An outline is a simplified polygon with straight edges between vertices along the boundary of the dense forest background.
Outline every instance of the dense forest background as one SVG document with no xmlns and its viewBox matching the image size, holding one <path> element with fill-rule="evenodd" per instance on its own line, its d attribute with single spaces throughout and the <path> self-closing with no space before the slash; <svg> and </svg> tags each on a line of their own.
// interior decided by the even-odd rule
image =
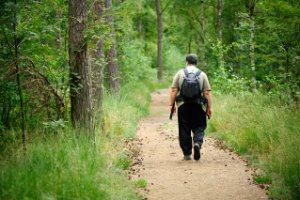
<svg viewBox="0 0 300 200">
<path fill-rule="evenodd" d="M 58 188 L 54 184 L 81 181 L 70 178 L 80 170 L 72 168 L 74 159 L 81 160 L 85 154 L 102 155 L 89 160 L 99 166 L 108 166 L 110 162 L 123 169 L 130 163 L 128 153 L 116 154 L 114 161 L 106 160 L 106 152 L 119 152 L 109 148 L 116 140 L 120 141 L 133 136 L 138 119 L 147 114 L 150 90 L 160 87 L 168 87 L 171 83 L 174 73 L 185 65 L 185 54 L 196 53 L 199 58 L 198 67 L 207 73 L 213 89 L 217 105 L 229 104 L 227 111 L 237 115 L 222 116 L 211 122 L 210 130 L 236 134 L 236 130 L 223 130 L 220 123 L 229 123 L 236 120 L 235 116 L 245 116 L 244 121 L 253 123 L 241 137 L 240 142 L 226 134 L 218 134 L 239 152 L 252 155 L 253 162 L 261 166 L 265 166 L 265 173 L 257 178 L 263 182 L 274 185 L 269 194 L 275 198 L 296 199 L 300 196 L 299 153 L 299 135 L 300 61 L 300 1 L 294 0 L 138 0 L 39 0 L 0 0 L 0 110 L 1 188 L 1 198 L 16 199 L 22 197 L 39 198 L 43 194 L 25 189 L 28 184 L 37 187 L 41 173 L 51 176 L 56 173 L 48 170 L 48 165 L 65 175 L 61 170 L 69 167 L 73 169 L 65 178 L 45 184 L 41 191 L 50 191 L 49 195 L 64 195 L 69 194 L 71 198 L 79 198 L 83 195 L 96 195 L 110 200 L 115 191 L 99 190 L 90 184 L 92 194 L 86 194 L 81 190 L 71 193 L 75 189 L 71 186 Z M 94 174 L 95 181 L 103 181 L 105 185 L 113 184 L 107 180 L 116 178 L 115 172 L 110 171 L 106 177 L 96 175 L 96 168 L 87 167 L 86 160 L 79 163 L 90 169 L 87 173 Z M 123 188 L 122 183 L 114 188 L 119 190 L 120 199 L 126 195 L 133 199 L 136 198 L 135 193 Z M 28 175 L 35 163 L 42 163 L 41 171 Z M 235 105 L 240 107 L 244 113 L 235 113 Z M 101 150 L 95 152 L 90 146 L 102 146 Z M 290 148 L 278 152 L 277 146 L 286 146 Z M 269 124 L 259 125 L 270 116 Z M 284 163 L 287 167 L 278 166 L 273 163 Z M 13 187 L 21 187 L 17 191 L 12 192 Z M 22 163 L 23 157 L 27 157 L 27 163 Z M 279 135 L 283 132 L 291 139 Z M 259 115 L 262 121 L 255 121 Z M 84 143 L 78 143 L 78 136 Z M 80 138 L 87 135 L 87 139 Z"/>
</svg>

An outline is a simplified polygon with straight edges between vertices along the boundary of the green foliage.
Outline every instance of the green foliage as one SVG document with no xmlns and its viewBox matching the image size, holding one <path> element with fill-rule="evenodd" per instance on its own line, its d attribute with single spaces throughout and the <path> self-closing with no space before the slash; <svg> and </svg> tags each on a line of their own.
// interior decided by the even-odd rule
<svg viewBox="0 0 300 200">
<path fill-rule="evenodd" d="M 217 91 L 222 91 L 222 93 L 237 93 L 250 91 L 254 89 L 253 85 L 251 88 L 251 81 L 246 79 L 242 77 L 239 77 L 233 73 L 226 73 L 220 69 L 219 69 L 214 73 L 214 77 L 211 81 L 212 88 L 216 88 Z"/>
<path fill-rule="evenodd" d="M 46 132 L 57 133 L 63 131 L 66 127 L 67 129 L 67 121 L 65 121 L 61 119 L 60 119 L 58 120 L 57 120 L 49 122 L 43 122 L 44 128 Z"/>
<path fill-rule="evenodd" d="M 268 96 L 259 93 L 255 94 L 241 92 L 234 95 L 214 94 L 214 109 L 216 113 L 210 122 L 210 130 L 215 131 L 214 135 L 226 141 L 233 148 L 238 152 L 251 158 L 254 163 L 256 163 L 266 171 L 272 181 L 271 190 L 270 195 L 277 198 L 290 199 L 299 199 L 299 191 L 300 180 L 298 175 L 300 174 L 300 157 L 298 153 L 300 144 L 299 127 L 300 114 L 298 111 L 297 104 L 291 104 L 287 105 L 278 103 Z"/>
<path fill-rule="evenodd" d="M 124 66 L 122 69 L 123 79 L 121 80 L 125 83 L 132 82 L 138 82 L 141 80 L 154 80 L 156 71 L 154 69 L 150 68 L 152 60 L 151 57 L 149 57 L 144 54 L 139 50 L 143 48 L 143 44 L 138 40 L 135 40 L 130 42 L 130 44 L 124 45 L 122 48 L 123 55 L 121 61 Z"/>
<path fill-rule="evenodd" d="M 1 47 L 0 54 L 1 73 L 0 80 L 0 92 L 1 96 L 0 109 L 5 114 L 0 118 L 1 122 L 5 128 L 12 128 L 12 123 L 14 128 L 18 129 L 20 122 L 20 101 L 17 94 L 16 79 L 16 61 L 19 69 L 18 73 L 24 100 L 24 106 L 26 111 L 25 118 L 27 128 L 34 129 L 41 126 L 42 121 L 51 121 L 61 117 L 61 113 L 57 107 L 53 93 L 50 93 L 50 87 L 54 88 L 58 95 L 65 96 L 68 87 L 67 82 L 69 74 L 66 38 L 67 33 L 65 30 L 67 26 L 67 5 L 61 0 L 50 1 L 46 0 L 41 2 L 35 1 L 31 1 L 25 2 L 17 0 L 16 4 L 12 1 L 1 2 L 1 13 L 4 14 L 0 16 L 1 26 L 0 43 Z M 37 73 L 39 73 L 47 79 L 48 83 Z"/>
<path fill-rule="evenodd" d="M 171 76 L 173 79 L 174 73 L 175 73 L 186 65 L 185 60 L 185 56 L 175 45 L 171 44 L 167 44 L 165 48 L 164 59 L 164 65 L 166 70 L 165 77 L 168 78 Z"/>
<path fill-rule="evenodd" d="M 286 194 L 290 199 L 299 199 L 300 195 L 299 190 L 300 192 L 300 165 L 299 150 L 300 150 L 299 146 L 300 142 L 299 133 L 299 123 L 296 125 L 297 122 L 291 122 L 286 124 L 286 128 L 290 131 L 280 132 L 279 140 L 280 141 L 276 149 L 274 146 L 274 151 L 270 156 L 270 164 L 266 167 L 269 171 L 274 173 L 274 179 L 279 183 L 275 183 L 271 191 L 271 194 L 276 197 L 278 196 L 281 198 L 286 198 Z M 293 114 L 297 116 L 292 117 L 288 117 L 288 120 L 299 120 L 299 112 L 296 113 L 292 111 L 288 113 L 289 115 Z"/>
<path fill-rule="evenodd" d="M 5 130 L 0 132 L 0 150 L 1 154 L 0 155 L 0 160 L 2 160 L 1 158 L 4 157 L 4 158 L 16 151 L 19 147 L 19 140 L 18 142 L 19 133 L 12 131 Z"/>
<path fill-rule="evenodd" d="M 14 158 L 7 162 L 5 166 L 1 165 L 1 177 L 0 184 L 1 188 L 0 199 L 62 199 L 117 199 L 137 199 L 133 190 L 123 173 L 115 171 L 109 168 L 110 159 L 114 159 L 114 155 L 106 156 L 103 150 L 104 140 L 100 141 L 96 146 L 91 145 L 89 140 L 84 137 L 77 138 L 70 132 L 60 137 L 56 140 L 50 139 L 46 141 L 34 143 L 28 150 L 26 158 L 20 159 L 18 155 Z"/>
<path fill-rule="evenodd" d="M 277 100 L 279 104 L 288 104 L 292 102 L 299 102 L 300 98 L 300 92 L 297 83 L 293 77 L 289 76 L 288 77 L 284 76 L 266 76 L 266 80 L 265 82 L 267 90 L 267 94 L 272 98 Z M 285 80 L 289 80 L 288 82 Z"/>
<path fill-rule="evenodd" d="M 1 81 L 3 80 L 0 74 L 0 97 L 1 95 L 0 104 L 0 110 L 1 116 L 0 127 L 0 132 L 6 129 L 11 127 L 11 118 L 15 116 L 12 115 L 13 110 L 16 109 L 18 100 L 16 93 L 15 94 L 16 87 L 15 83 L 11 81 Z"/>
<path fill-rule="evenodd" d="M 61 120 L 45 124 L 49 129 L 56 128 L 57 133 L 57 137 L 46 137 L 39 139 L 36 136 L 33 143 L 29 145 L 26 157 L 22 158 L 22 152 L 16 152 L 11 158 L 5 157 L 1 162 L 0 185 L 1 189 L 0 196 L 1 199 L 22 199 L 26 198 L 37 199 L 44 198 L 95 199 L 140 199 L 136 195 L 133 189 L 133 184 L 128 181 L 123 170 L 129 168 L 131 161 L 130 156 L 128 152 L 124 152 L 123 141 L 125 137 L 132 137 L 135 133 L 137 121 L 142 116 L 148 113 L 148 109 L 150 100 L 149 91 L 155 89 L 153 85 L 149 83 L 147 84 L 141 84 L 137 87 L 133 84 L 124 86 L 119 94 L 111 95 L 106 95 L 104 107 L 105 113 L 105 124 L 104 128 L 107 132 L 96 131 L 96 145 L 91 145 L 90 140 L 86 137 L 87 133 L 76 136 L 73 131 L 65 127 L 65 122 Z"/>
<path fill-rule="evenodd" d="M 137 122 L 140 118 L 148 113 L 150 98 L 150 96 L 148 95 L 152 88 L 147 86 L 143 83 L 132 82 L 122 87 L 120 93 L 116 94 L 108 94 L 105 99 L 104 104 L 104 129 L 106 134 L 111 137 L 115 136 L 124 137 L 131 137 L 135 135 L 136 128 Z"/>
<path fill-rule="evenodd" d="M 128 156 L 130 155 L 128 155 L 124 153 L 124 154 L 119 155 L 116 161 L 115 165 L 120 168 L 124 170 L 130 169 L 129 168 L 132 162 L 131 158 Z"/>
<path fill-rule="evenodd" d="M 273 181 L 271 181 L 271 177 L 268 175 L 258 175 L 254 177 L 255 182 L 259 184 L 269 184 Z"/>
<path fill-rule="evenodd" d="M 252 20 L 243 0 L 223 1 L 223 44 L 218 41 L 216 24 L 217 16 L 216 1 L 208 0 L 162 1 L 164 29 L 163 34 L 163 56 L 165 81 L 156 85 L 151 82 L 156 79 L 156 15 L 154 1 L 140 0 L 114 1 L 114 6 L 110 13 L 114 18 L 120 76 L 123 87 L 118 94 L 105 94 L 103 120 L 104 118 L 103 132 L 97 131 L 97 145 L 101 145 L 101 150 L 90 147 L 85 139 L 77 140 L 68 131 L 69 95 L 68 35 L 67 0 L 17 1 L 8 0 L 0 2 L 0 95 L 0 133 L 1 167 L 1 199 L 50 198 L 75 198 L 132 199 L 136 198 L 130 187 L 124 187 L 127 183 L 120 169 L 127 169 L 130 163 L 129 156 L 121 150 L 123 138 L 134 136 L 138 119 L 147 114 L 150 98 L 148 94 L 155 87 L 165 87 L 169 85 L 175 72 L 185 64 L 184 55 L 193 51 L 199 55 L 199 67 L 208 74 L 213 90 L 217 96 L 214 102 L 216 114 L 210 124 L 210 130 L 220 132 L 219 137 L 224 139 L 240 153 L 247 154 L 263 163 L 268 175 L 257 178 L 260 183 L 272 179 L 271 195 L 279 198 L 299 199 L 299 118 L 298 105 L 300 97 L 299 88 L 299 56 L 300 36 L 298 28 L 300 23 L 300 1 L 271 0 L 259 1 L 254 5 L 254 15 Z M 29 146 L 28 157 L 23 161 L 19 155 L 20 106 L 20 102 L 16 85 L 16 61 L 18 65 L 24 102 L 27 133 L 32 142 Z M 105 19 L 88 22 L 89 29 L 84 34 L 90 48 L 95 49 L 94 39 L 104 39 L 105 52 L 112 43 L 110 36 L 113 29 L 105 24 Z M 253 72 L 250 65 L 250 31 L 254 31 L 255 63 L 256 68 Z M 53 91 L 58 95 L 66 106 L 62 109 L 58 104 Z M 53 138 L 45 141 L 36 141 L 52 136 L 50 134 L 40 137 L 41 133 L 57 133 Z M 224 56 L 225 65 L 219 66 L 219 58 Z M 99 66 L 106 62 L 95 59 Z M 254 87 L 253 76 L 257 80 Z M 142 181 L 137 185 L 147 185 Z M 14 56 L 17 49 L 18 57 Z M 254 89 L 257 93 L 251 94 Z"/>
<path fill-rule="evenodd" d="M 136 187 L 141 188 L 146 188 L 147 184 L 147 181 L 144 179 L 139 179 L 135 181 L 135 183 Z"/>
</svg>

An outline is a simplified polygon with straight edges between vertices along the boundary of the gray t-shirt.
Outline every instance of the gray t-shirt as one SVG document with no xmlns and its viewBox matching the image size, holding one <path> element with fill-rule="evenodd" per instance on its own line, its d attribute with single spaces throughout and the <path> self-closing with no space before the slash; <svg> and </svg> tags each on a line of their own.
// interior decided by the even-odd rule
<svg viewBox="0 0 300 200">
<path fill-rule="evenodd" d="M 185 72 L 184 74 L 183 68 L 176 73 L 176 74 L 173 79 L 172 88 L 177 88 L 178 92 L 177 95 L 180 95 L 180 92 L 181 86 L 183 82 L 183 78 L 185 77 Z M 211 89 L 206 73 L 202 71 L 199 77 L 199 81 L 200 87 L 204 93 L 205 90 L 206 91 L 210 91 Z M 191 65 L 193 66 L 188 66 L 187 69 L 189 73 L 196 73 L 199 69 L 195 66 Z M 181 106 L 183 103 L 183 101 L 179 102 L 177 102 L 177 107 Z"/>
</svg>

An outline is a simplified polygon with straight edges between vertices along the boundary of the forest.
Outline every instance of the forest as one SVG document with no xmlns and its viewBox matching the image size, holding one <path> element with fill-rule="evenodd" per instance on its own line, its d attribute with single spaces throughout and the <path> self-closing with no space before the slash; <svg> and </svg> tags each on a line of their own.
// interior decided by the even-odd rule
<svg viewBox="0 0 300 200">
<path fill-rule="evenodd" d="M 128 180 L 126 172 L 132 161 L 132 153 L 124 147 L 127 140 L 134 137 L 138 121 L 149 114 L 150 93 L 160 88 L 170 88 L 174 74 L 185 65 L 185 56 L 189 53 L 198 54 L 198 67 L 207 73 L 212 87 L 214 115 L 210 121 L 207 133 L 224 141 L 231 148 L 249 160 L 253 166 L 262 169 L 262 173 L 255 177 L 255 181 L 267 185 L 269 197 L 275 199 L 300 199 L 300 114 L 299 110 L 300 90 L 300 1 L 294 0 L 110 0 L 0 0 L 0 177 L 0 199 L 142 199 L 135 191 L 136 184 Z"/>
</svg>

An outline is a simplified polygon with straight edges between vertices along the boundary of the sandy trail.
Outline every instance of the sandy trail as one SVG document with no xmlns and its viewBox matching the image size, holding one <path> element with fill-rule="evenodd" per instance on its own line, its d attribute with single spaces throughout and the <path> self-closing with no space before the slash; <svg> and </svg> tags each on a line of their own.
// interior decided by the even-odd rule
<svg viewBox="0 0 300 200">
<path fill-rule="evenodd" d="M 241 200 L 246 199 L 251 200 L 268 199 L 265 191 L 253 183 L 251 174 L 254 172 L 246 166 L 248 165 L 236 155 L 228 150 L 220 149 L 217 141 L 210 137 L 206 137 L 201 151 L 201 161 L 182 161 L 183 156 L 178 142 L 177 119 L 175 116 L 171 122 L 168 118 L 169 112 L 168 108 L 169 95 L 168 90 L 160 90 L 152 94 L 151 112 L 149 116 L 141 121 L 138 128 L 136 143 L 139 153 L 129 173 L 133 179 L 144 179 L 148 182 L 146 189 L 141 189 L 140 192 L 146 199 L 153 200 L 234 200 Z"/>
</svg>

